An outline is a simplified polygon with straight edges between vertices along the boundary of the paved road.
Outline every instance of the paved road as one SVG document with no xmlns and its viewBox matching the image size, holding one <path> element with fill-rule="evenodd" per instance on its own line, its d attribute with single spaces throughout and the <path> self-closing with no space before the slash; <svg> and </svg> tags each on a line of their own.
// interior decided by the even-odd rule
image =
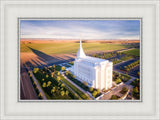
<svg viewBox="0 0 160 120">
<path fill-rule="evenodd" d="M 21 70 L 20 81 L 20 99 L 23 100 L 29 100 L 27 99 L 33 100 L 38 99 L 37 95 L 34 89 L 30 79 L 26 70 L 24 69 L 25 70 Z"/>
<path fill-rule="evenodd" d="M 134 63 L 132 62 L 139 60 L 137 59 L 129 59 L 131 60 L 124 61 L 120 63 L 114 65 L 113 68 L 115 71 L 118 71 L 124 74 L 128 73 L 128 74 L 132 76 L 137 77 L 137 73 L 139 70 L 139 65 L 133 68 L 128 72 L 127 72 L 120 70 L 120 66 L 123 70 L 124 66 L 130 65 L 128 64 L 132 63 Z"/>
<path fill-rule="evenodd" d="M 44 93 L 39 84 L 34 75 L 32 71 L 30 71 L 30 75 L 31 74 L 34 81 L 34 83 L 35 81 L 40 92 L 41 93 L 44 100 L 48 100 L 47 99 Z"/>
<path fill-rule="evenodd" d="M 129 59 L 131 60 L 124 61 L 114 65 L 114 69 L 120 69 L 120 66 L 123 70 L 124 66 L 126 66 L 138 60 L 139 59 Z"/>
</svg>

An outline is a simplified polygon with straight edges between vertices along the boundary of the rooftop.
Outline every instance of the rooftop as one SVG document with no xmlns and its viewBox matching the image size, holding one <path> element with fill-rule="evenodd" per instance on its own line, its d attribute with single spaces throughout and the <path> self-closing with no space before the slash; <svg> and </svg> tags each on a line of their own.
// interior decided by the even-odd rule
<svg viewBox="0 0 160 120">
<path fill-rule="evenodd" d="M 81 39 L 80 41 L 79 48 L 77 54 L 77 58 L 80 59 L 82 59 L 80 60 L 86 63 L 86 64 L 90 64 L 94 65 L 98 63 L 106 62 L 110 62 L 107 60 L 94 57 L 86 56 L 84 52 L 81 44 Z"/>
</svg>

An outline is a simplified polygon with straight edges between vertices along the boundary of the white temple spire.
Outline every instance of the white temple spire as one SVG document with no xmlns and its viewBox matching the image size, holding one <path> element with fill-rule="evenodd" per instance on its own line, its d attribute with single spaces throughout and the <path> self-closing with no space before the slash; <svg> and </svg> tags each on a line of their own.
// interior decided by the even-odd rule
<svg viewBox="0 0 160 120">
<path fill-rule="evenodd" d="M 84 57 L 86 56 L 83 50 L 81 40 L 80 38 L 79 48 L 77 54 L 77 58 Z"/>
</svg>

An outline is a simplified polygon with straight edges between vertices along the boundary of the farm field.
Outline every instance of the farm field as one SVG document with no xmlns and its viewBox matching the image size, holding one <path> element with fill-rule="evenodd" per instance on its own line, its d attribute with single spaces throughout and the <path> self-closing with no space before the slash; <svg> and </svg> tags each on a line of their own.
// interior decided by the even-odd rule
<svg viewBox="0 0 160 120">
<path fill-rule="evenodd" d="M 53 65 L 53 64 L 57 65 L 61 63 L 67 62 L 71 62 L 72 61 L 76 58 L 76 54 L 78 50 L 79 46 L 79 41 L 69 42 L 64 41 L 62 42 L 44 42 L 43 40 L 43 43 L 39 42 L 27 43 L 22 43 L 21 41 L 20 48 L 20 56 L 21 68 L 31 70 L 36 67 L 41 68 L 43 69 L 45 65 L 46 66 Z M 104 54 L 107 54 L 106 59 L 111 59 L 114 61 L 113 59 L 116 59 L 115 63 L 116 62 L 119 60 L 121 63 L 121 58 L 129 56 L 132 57 L 138 56 L 138 49 L 134 49 L 135 45 L 133 44 L 124 44 L 120 42 L 119 43 L 115 43 L 97 42 L 94 41 L 90 42 L 83 42 L 82 46 L 83 46 L 84 51 L 86 54 L 91 56 L 96 54 L 99 55 L 103 55 L 99 58 L 103 57 Z M 72 99 L 73 95 L 71 95 L 71 90 L 70 93 L 68 96 L 63 96 L 59 95 L 62 93 L 57 93 L 57 95 L 53 96 L 50 95 L 50 91 L 52 90 L 49 90 L 46 95 L 47 99 Z M 58 71 L 62 68 L 56 66 L 56 70 L 58 70 Z M 120 53 L 114 51 L 118 51 L 121 50 L 126 50 Z M 63 87 L 64 91 L 69 90 L 70 89 L 64 88 Z M 27 73 L 22 71 L 21 70 L 21 75 L 25 73 Z M 78 96 L 79 95 L 83 98 L 79 92 Z M 66 83 L 68 82 L 66 81 L 61 81 Z M 53 82 L 54 80 L 50 81 Z M 131 48 L 132 50 L 129 49 Z M 101 58 L 104 59 L 106 58 Z M 46 87 L 45 90 L 46 92 Z"/>
<path fill-rule="evenodd" d="M 139 57 L 140 55 L 140 50 L 138 49 L 130 49 L 132 50 L 128 50 L 123 52 L 121 52 L 125 54 L 134 56 Z"/>
<path fill-rule="evenodd" d="M 23 40 L 20 45 L 20 52 L 21 66 L 32 67 L 39 67 L 44 65 L 57 64 L 68 61 L 69 62 L 74 60 L 76 56 L 76 53 L 78 49 L 79 45 L 79 41 L 69 41 L 65 40 L 56 42 L 57 41 L 52 41 L 38 40 L 31 42 Z M 85 40 L 82 45 L 85 53 L 89 55 L 89 54 L 91 55 L 97 53 L 109 52 L 119 50 L 121 50 L 134 47 L 134 44 L 130 43 L 128 44 L 124 44 L 124 41 L 116 43 L 113 42 L 109 43 L 105 42 L 107 41 L 102 42 L 104 41 L 96 42 L 98 41 L 91 41 L 87 42 Z"/>
<path fill-rule="evenodd" d="M 46 54 L 65 54 L 76 53 L 79 46 L 79 43 L 69 43 L 65 42 L 67 43 L 45 43 L 43 44 L 39 43 L 35 43 L 21 44 L 21 53 L 23 52 L 27 53 L 31 53 L 35 51 L 36 50 L 40 51 Z M 132 45 L 118 44 L 102 43 L 83 43 L 83 48 L 85 53 L 89 53 L 95 51 L 104 51 L 115 50 L 119 50 L 128 48 L 132 47 Z"/>
</svg>

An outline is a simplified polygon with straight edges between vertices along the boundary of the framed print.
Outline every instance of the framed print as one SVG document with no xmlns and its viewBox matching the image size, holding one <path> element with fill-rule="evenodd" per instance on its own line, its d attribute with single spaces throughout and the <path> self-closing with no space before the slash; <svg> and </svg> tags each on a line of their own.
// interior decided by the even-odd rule
<svg viewBox="0 0 160 120">
<path fill-rule="evenodd" d="M 105 1 L 65 1 L 67 2 L 57 1 L 1 1 L 1 62 L 1 118 L 4 119 L 120 119 L 159 119 L 159 40 L 159 1 L 134 1 L 128 2 L 121 1 L 117 2 Z"/>
<path fill-rule="evenodd" d="M 142 23 L 140 18 L 124 19 L 109 19 L 105 18 L 98 19 L 94 18 L 90 19 L 82 18 L 77 19 L 69 18 L 56 19 L 52 18 L 41 19 L 37 18 L 27 19 L 23 18 L 19 18 L 19 25 L 20 65 L 20 74 L 19 89 L 20 101 L 32 100 L 45 101 L 61 101 L 74 102 L 82 101 L 80 102 L 113 101 L 119 101 L 123 100 L 130 101 L 142 101 L 141 96 L 141 92 L 142 90 L 140 77 L 142 73 L 140 69 L 142 56 L 140 53 L 142 39 L 141 38 L 141 29 Z M 28 81 L 31 81 L 31 85 L 28 85 Z M 27 88 L 29 88 L 33 91 L 28 91 Z M 83 46 L 86 47 L 83 51 Z"/>
</svg>

